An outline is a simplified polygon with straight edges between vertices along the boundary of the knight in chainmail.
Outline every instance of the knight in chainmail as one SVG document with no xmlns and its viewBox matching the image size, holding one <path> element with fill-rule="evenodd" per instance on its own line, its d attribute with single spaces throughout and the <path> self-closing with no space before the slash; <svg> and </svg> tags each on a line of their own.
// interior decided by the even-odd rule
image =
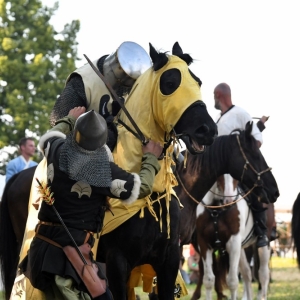
<svg viewBox="0 0 300 300">
<path fill-rule="evenodd" d="M 86 64 L 70 74 L 67 79 L 65 87 L 55 104 L 51 113 L 50 122 L 52 126 L 60 119 L 67 115 L 70 109 L 77 106 L 84 106 L 88 111 L 93 109 L 100 114 L 107 120 L 108 126 L 108 139 L 107 144 L 112 150 L 116 142 L 117 131 L 112 121 L 112 117 L 118 113 L 120 106 L 113 98 L 109 90 L 102 80 L 98 76 L 89 64 Z M 116 51 L 110 55 L 105 55 L 93 62 L 100 72 L 108 81 L 110 85 L 123 102 L 126 97 L 129 93 L 136 79 L 151 66 L 151 61 L 147 52 L 140 46 L 133 42 L 123 42 Z"/>
<path fill-rule="evenodd" d="M 152 141 L 143 147 L 144 154 L 139 174 L 130 173 L 117 166 L 113 161 L 112 153 L 106 144 L 107 136 L 107 125 L 105 119 L 93 110 L 86 112 L 84 107 L 75 107 L 49 131 L 41 137 L 39 145 L 47 160 L 47 186 L 53 194 L 55 208 L 64 222 L 78 246 L 88 243 L 92 249 L 94 242 L 94 233 L 98 233 L 101 229 L 105 211 L 109 205 L 107 198 L 119 198 L 126 206 L 131 203 L 150 194 L 154 179 L 160 168 L 157 157 L 162 153 L 162 146 Z M 61 248 L 68 245 L 74 246 L 71 239 L 62 225 L 59 217 L 52 206 L 43 201 L 38 215 L 39 221 L 28 254 L 21 264 L 21 268 L 33 286 L 46 294 L 46 299 L 92 299 L 88 291 Z M 94 299 L 108 300 L 112 299 L 108 289 L 106 293 Z M 105 279 L 105 276 L 98 265 L 99 271 L 98 276 Z M 90 252 L 90 257 L 93 262 L 92 252 Z"/>
</svg>

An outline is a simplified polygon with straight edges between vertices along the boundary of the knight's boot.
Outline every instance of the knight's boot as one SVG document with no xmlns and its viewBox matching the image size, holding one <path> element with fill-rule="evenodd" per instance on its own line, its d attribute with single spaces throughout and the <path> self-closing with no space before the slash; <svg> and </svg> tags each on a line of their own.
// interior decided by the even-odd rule
<svg viewBox="0 0 300 300">
<path fill-rule="evenodd" d="M 258 248 L 261 247 L 263 247 L 269 245 L 269 241 L 267 235 L 266 219 L 266 215 L 265 210 L 252 210 L 253 214 L 254 222 L 254 232 L 257 236 L 257 240 L 256 244 Z"/>
<path fill-rule="evenodd" d="M 269 240 L 270 238 L 270 242 L 273 241 L 278 238 L 277 226 L 276 222 L 275 215 L 274 203 L 270 203 L 265 206 L 267 208 L 266 212 L 268 220 L 269 221 L 271 221 L 272 218 L 273 220 L 273 225 L 271 230 Z M 270 217 L 270 220 L 269 219 Z"/>
</svg>

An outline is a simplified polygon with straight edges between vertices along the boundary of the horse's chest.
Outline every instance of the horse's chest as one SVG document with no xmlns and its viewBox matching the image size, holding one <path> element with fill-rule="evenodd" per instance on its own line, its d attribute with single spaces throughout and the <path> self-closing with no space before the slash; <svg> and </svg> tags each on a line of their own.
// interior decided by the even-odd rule
<svg viewBox="0 0 300 300">
<path fill-rule="evenodd" d="M 219 211 L 214 212 L 206 210 L 203 214 L 198 216 L 197 221 L 197 228 L 200 233 L 209 243 L 213 246 L 216 240 L 221 240 L 223 244 L 227 243 L 231 236 L 237 234 L 239 231 L 240 224 L 239 213 L 236 207 L 233 207 L 232 209 Z"/>
</svg>

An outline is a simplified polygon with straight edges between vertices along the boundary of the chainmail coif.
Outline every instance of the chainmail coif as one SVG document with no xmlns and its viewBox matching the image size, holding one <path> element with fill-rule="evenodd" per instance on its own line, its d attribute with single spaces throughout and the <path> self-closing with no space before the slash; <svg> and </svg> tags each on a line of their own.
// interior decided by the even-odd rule
<svg viewBox="0 0 300 300">
<path fill-rule="evenodd" d="M 67 174 L 73 180 L 80 181 L 84 181 L 93 186 L 100 187 L 111 187 L 112 178 L 110 165 L 108 151 L 110 154 L 110 151 L 106 145 L 94 151 L 89 151 L 82 148 L 74 141 L 72 134 L 69 134 L 66 139 L 65 143 L 62 147 L 59 160 L 59 169 Z"/>
</svg>

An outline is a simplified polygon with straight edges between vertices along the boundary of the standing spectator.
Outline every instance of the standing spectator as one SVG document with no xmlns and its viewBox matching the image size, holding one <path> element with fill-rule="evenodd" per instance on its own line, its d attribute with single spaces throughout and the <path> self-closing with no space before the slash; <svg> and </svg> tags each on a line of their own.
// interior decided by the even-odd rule
<svg viewBox="0 0 300 300">
<path fill-rule="evenodd" d="M 6 182 L 14 175 L 20 172 L 21 171 L 26 169 L 37 165 L 37 162 L 36 162 L 31 159 L 33 156 L 35 152 L 36 148 L 34 140 L 32 138 L 28 138 L 24 137 L 19 142 L 19 147 L 20 155 L 14 159 L 9 162 L 6 167 Z"/>
<path fill-rule="evenodd" d="M 189 275 L 191 285 L 193 283 L 197 284 L 199 280 L 200 275 L 199 266 L 200 255 L 199 254 L 194 248 L 191 243 L 190 248 L 190 255 L 187 262 L 190 274 Z"/>
<path fill-rule="evenodd" d="M 185 283 L 185 284 L 189 284 L 191 283 L 190 280 L 189 276 L 185 270 L 184 271 L 183 266 L 185 262 L 185 258 L 182 254 L 180 261 L 179 269 L 182 277 Z"/>
</svg>

